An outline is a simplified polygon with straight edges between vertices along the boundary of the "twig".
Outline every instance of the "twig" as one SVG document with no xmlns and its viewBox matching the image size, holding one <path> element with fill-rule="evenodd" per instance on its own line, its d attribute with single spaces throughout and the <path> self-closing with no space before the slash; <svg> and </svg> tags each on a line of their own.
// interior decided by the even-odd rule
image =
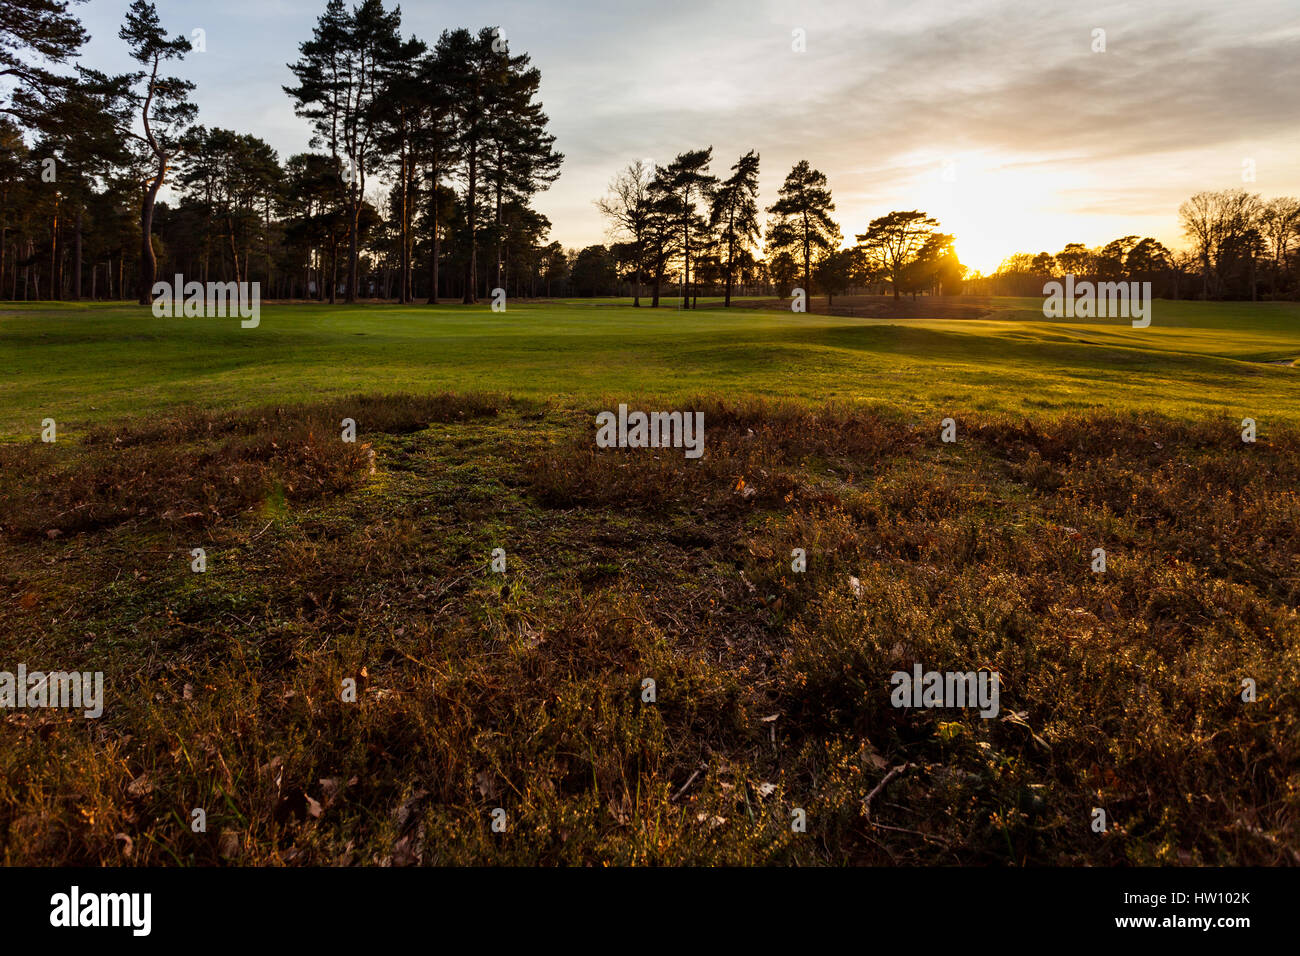
<svg viewBox="0 0 1300 956">
<path fill-rule="evenodd" d="M 891 769 L 865 798 L 864 803 L 864 815 L 870 820 L 872 802 L 892 780 L 911 768 L 912 764 L 905 763 Z"/>
<path fill-rule="evenodd" d="M 943 847 L 950 850 L 950 844 L 940 838 L 929 835 L 913 829 L 886 825 L 874 822 L 870 824 L 873 828 L 903 833 L 919 837 L 927 842 L 933 843 Z"/>
<path fill-rule="evenodd" d="M 683 786 L 672 799 L 674 803 L 684 794 L 691 784 L 701 772 L 697 769 L 692 773 Z"/>
</svg>

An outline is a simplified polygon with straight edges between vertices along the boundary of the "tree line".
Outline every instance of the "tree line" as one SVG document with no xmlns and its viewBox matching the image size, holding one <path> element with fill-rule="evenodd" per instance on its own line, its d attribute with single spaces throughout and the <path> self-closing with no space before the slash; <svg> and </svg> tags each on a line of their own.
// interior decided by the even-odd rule
<svg viewBox="0 0 1300 956">
<path fill-rule="evenodd" d="M 541 76 L 527 54 L 514 54 L 497 27 L 447 29 L 431 42 L 402 33 L 400 10 L 379 0 L 329 0 L 289 70 L 294 82 L 283 90 L 312 129 L 308 149 L 284 159 L 256 135 L 200 124 L 192 83 L 171 74 L 193 49 L 195 37 L 167 33 L 152 2 L 132 1 L 118 34 L 138 69 L 113 76 L 75 62 L 88 36 L 65 0 L 4 0 L 0 24 L 0 73 L 10 90 L 0 98 L 0 297 L 17 299 L 150 298 L 155 278 L 180 274 L 203 281 L 260 281 L 266 297 L 348 301 L 376 297 L 407 303 L 453 297 L 470 304 L 498 287 L 517 297 L 627 294 L 656 308 L 666 298 L 690 308 L 704 295 L 765 295 L 871 293 L 1036 295 L 1056 275 L 1150 281 L 1159 297 L 1295 298 L 1300 290 L 1300 201 L 1287 197 L 1267 200 L 1243 190 L 1198 193 L 1179 208 L 1189 250 L 1172 251 L 1153 238 L 1129 235 L 1097 248 L 1071 242 L 1059 251 L 1010 255 L 991 276 L 969 275 L 939 222 L 921 210 L 896 210 L 872 220 L 846 245 L 826 176 L 803 160 L 789 170 L 772 205 L 758 206 L 760 155 L 751 149 L 715 173 L 712 146 L 684 151 L 665 164 L 639 159 L 618 172 L 596 205 L 610 226 L 610 242 L 573 251 L 548 238 L 552 224 L 531 204 L 558 176 L 562 161 L 539 97 Z"/>
<path fill-rule="evenodd" d="M 118 34 L 140 69 L 114 76 L 74 63 L 88 37 L 65 0 L 5 0 L 8 16 L 0 17 L 0 74 L 11 79 L 13 90 L 0 104 L 0 295 L 19 299 L 135 296 L 147 304 L 156 276 L 261 282 L 268 295 L 349 301 L 381 295 L 409 302 L 452 295 L 472 303 L 496 285 L 532 295 L 544 279 L 548 220 L 530 206 L 534 196 L 556 179 L 562 160 L 538 96 L 541 76 L 526 54 L 513 54 L 498 28 L 445 30 L 433 43 L 402 34 L 400 12 L 378 0 L 363 0 L 350 9 L 340 0 L 330 0 L 289 68 L 296 82 L 283 89 L 313 130 L 308 150 L 282 161 L 268 143 L 253 135 L 199 124 L 193 84 L 170 73 L 193 49 L 192 37 L 167 33 L 152 2 L 133 0 Z M 164 185 L 177 192 L 174 204 L 158 201 Z"/>
<path fill-rule="evenodd" d="M 1294 299 L 1300 296 L 1300 199 L 1283 197 L 1266 200 L 1241 188 L 1197 193 L 1179 207 L 1180 224 L 1190 247 L 1174 252 L 1153 238 L 1128 235 L 1096 248 L 1072 242 L 1057 253 L 1019 253 L 1007 258 L 993 275 L 976 279 L 969 284 L 983 294 L 1010 295 L 1041 295 L 1043 281 L 1069 274 L 1088 279 L 1110 281 L 1151 281 L 1154 296 L 1169 298 L 1238 299 Z"/>
<path fill-rule="evenodd" d="M 708 172 L 711 149 L 684 152 L 664 167 L 635 161 L 617 174 L 597 206 L 610 223 L 613 242 L 572 253 L 578 294 L 614 295 L 630 289 L 636 304 L 647 286 L 652 306 L 658 305 L 663 286 L 676 282 L 678 295 L 691 305 L 701 292 L 721 295 L 729 306 L 736 281 L 751 295 L 790 296 L 795 287 L 829 297 L 846 292 L 904 295 L 932 294 L 1041 295 L 1044 282 L 1070 274 L 1080 279 L 1151 282 L 1154 296 L 1169 298 L 1295 299 L 1300 293 L 1300 200 L 1288 196 L 1269 200 L 1240 189 L 1198 193 L 1180 206 L 1179 218 L 1190 248 L 1174 252 L 1154 238 L 1128 235 L 1097 247 L 1072 242 L 1056 253 L 1017 253 L 1005 259 L 994 273 L 970 275 L 955 253 L 953 237 L 923 211 L 894 211 L 872 220 L 853 246 L 844 247 L 826 177 L 803 160 L 786 176 L 764 232 L 758 227 L 758 155 L 752 150 L 740 158 L 723 181 Z"/>
<path fill-rule="evenodd" d="M 842 231 L 833 217 L 835 207 L 825 174 L 803 160 L 790 169 L 762 225 L 758 202 L 760 154 L 750 149 L 721 176 L 712 174 L 712 146 L 681 153 L 664 166 L 638 159 L 617 173 L 596 205 L 610 225 L 612 244 L 588 247 L 575 257 L 576 287 L 607 295 L 629 283 L 636 307 L 648 296 L 651 308 L 659 306 L 666 289 L 688 307 L 696 307 L 700 292 L 721 294 L 727 307 L 738 284 L 749 294 L 792 295 L 796 287 L 809 296 L 819 291 L 830 300 L 851 288 L 888 289 L 896 298 L 903 294 L 960 292 L 965 271 L 954 251 L 954 236 L 942 233 L 938 221 L 921 211 L 896 211 L 872 220 L 853 246 L 843 247 Z"/>
</svg>

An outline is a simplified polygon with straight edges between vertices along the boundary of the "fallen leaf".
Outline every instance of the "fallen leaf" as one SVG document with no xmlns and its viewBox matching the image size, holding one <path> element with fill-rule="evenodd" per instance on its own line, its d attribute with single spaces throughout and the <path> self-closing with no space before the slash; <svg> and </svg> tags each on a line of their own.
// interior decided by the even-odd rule
<svg viewBox="0 0 1300 956">
<path fill-rule="evenodd" d="M 282 755 L 276 755 L 266 764 L 260 768 L 260 773 L 267 773 L 278 769 L 282 766 L 284 759 Z"/>
<path fill-rule="evenodd" d="M 285 823 L 292 817 L 304 821 L 308 816 L 319 818 L 323 812 L 320 804 L 303 790 L 297 787 L 291 787 L 280 799 L 274 811 L 276 822 Z"/>
<path fill-rule="evenodd" d="M 339 778 L 322 778 L 318 781 L 321 787 L 324 806 L 327 808 L 332 805 L 345 788 Z"/>
<path fill-rule="evenodd" d="M 153 791 L 154 787 L 153 783 L 149 779 L 147 773 L 142 773 L 128 784 L 127 790 L 129 795 L 136 798 L 141 798 L 148 795 Z"/>
<path fill-rule="evenodd" d="M 414 812 L 428 794 L 427 790 L 417 789 L 393 811 L 393 816 L 400 830 L 405 828 L 415 819 Z"/>
<path fill-rule="evenodd" d="M 301 848 L 295 846 L 287 849 L 280 854 L 281 861 L 287 865 L 298 865 L 304 863 L 308 860 L 309 856 L 308 852 Z"/>
<path fill-rule="evenodd" d="M 404 867 L 422 862 L 422 854 L 424 834 L 424 828 L 422 824 L 413 832 L 400 837 L 393 846 L 391 858 L 391 865 L 397 867 Z"/>
</svg>

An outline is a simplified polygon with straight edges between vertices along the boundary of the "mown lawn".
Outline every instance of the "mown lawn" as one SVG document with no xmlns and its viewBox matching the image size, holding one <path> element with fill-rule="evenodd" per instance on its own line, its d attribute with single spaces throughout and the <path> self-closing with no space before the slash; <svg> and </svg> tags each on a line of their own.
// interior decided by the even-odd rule
<svg viewBox="0 0 1300 956">
<path fill-rule="evenodd" d="M 137 305 L 0 304 L 0 435 L 32 436 L 47 416 L 75 431 L 125 415 L 299 401 L 378 391 L 420 394 L 481 389 L 569 404 L 606 403 L 628 393 L 677 400 L 697 394 L 881 401 L 922 413 L 1147 409 L 1176 417 L 1216 413 L 1257 418 L 1300 413 L 1299 371 L 1268 363 L 1300 357 L 1300 304 L 1155 302 L 1153 326 L 1138 331 L 1121 320 L 1087 323 L 1048 322 L 1034 300 L 993 300 L 989 319 L 960 321 L 855 319 L 748 309 L 640 310 L 602 300 L 515 305 L 499 315 L 484 307 L 266 305 L 257 329 L 241 329 L 237 319 L 158 319 Z"/>
</svg>

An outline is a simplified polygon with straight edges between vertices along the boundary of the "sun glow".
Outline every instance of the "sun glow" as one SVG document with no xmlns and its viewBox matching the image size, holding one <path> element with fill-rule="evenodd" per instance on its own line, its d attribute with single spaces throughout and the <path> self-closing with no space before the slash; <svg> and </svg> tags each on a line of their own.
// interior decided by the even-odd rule
<svg viewBox="0 0 1300 956">
<path fill-rule="evenodd" d="M 964 154 L 930 164 L 932 171 L 920 176 L 909 185 L 908 194 L 913 200 L 908 208 L 922 209 L 939 221 L 943 232 L 954 235 L 959 260 L 973 273 L 977 270 L 987 274 L 997 269 L 1004 258 L 1016 252 L 1058 251 L 1069 241 L 1083 241 L 1078 214 L 1062 208 L 1061 188 L 1074 188 L 1077 183 L 1063 183 L 1059 174 L 1046 167 L 1028 166 L 1011 157 L 993 157 L 977 154 Z"/>
</svg>

